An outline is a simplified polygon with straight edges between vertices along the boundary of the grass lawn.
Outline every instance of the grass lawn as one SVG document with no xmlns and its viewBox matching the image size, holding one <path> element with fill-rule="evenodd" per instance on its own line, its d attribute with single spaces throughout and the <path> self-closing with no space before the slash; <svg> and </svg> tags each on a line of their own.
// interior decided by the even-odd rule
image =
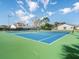
<svg viewBox="0 0 79 59">
<path fill-rule="evenodd" d="M 73 34 L 69 34 L 61 38 L 59 39 L 61 40 L 55 41 L 57 42 L 50 44 L 52 45 L 44 44 L 40 43 L 35 41 L 29 40 L 24 39 L 16 36 L 12 34 L 10 34 L 6 32 L 0 32 L 0 59 L 62 59 L 62 54 L 61 56 L 62 52 L 62 45 L 66 44 L 64 45 L 78 44 L 79 42 L 79 36 L 78 38 L 79 34 L 78 32 L 76 32 L 72 35 Z"/>
</svg>

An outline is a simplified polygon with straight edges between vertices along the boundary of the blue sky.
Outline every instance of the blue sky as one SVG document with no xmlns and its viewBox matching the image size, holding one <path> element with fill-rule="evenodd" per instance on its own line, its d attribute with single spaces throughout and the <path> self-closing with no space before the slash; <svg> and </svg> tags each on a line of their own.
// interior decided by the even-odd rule
<svg viewBox="0 0 79 59">
<path fill-rule="evenodd" d="M 79 0 L 0 0 L 0 24 L 8 24 L 8 18 L 10 20 L 10 24 L 12 24 L 16 22 L 23 21 L 27 23 L 31 21 L 31 19 L 33 19 L 37 17 L 48 16 L 50 19 L 51 23 L 54 23 L 56 21 L 61 22 L 65 22 L 71 24 L 77 24 L 78 26 L 79 22 Z M 12 17 L 7 17 L 10 16 Z"/>
</svg>

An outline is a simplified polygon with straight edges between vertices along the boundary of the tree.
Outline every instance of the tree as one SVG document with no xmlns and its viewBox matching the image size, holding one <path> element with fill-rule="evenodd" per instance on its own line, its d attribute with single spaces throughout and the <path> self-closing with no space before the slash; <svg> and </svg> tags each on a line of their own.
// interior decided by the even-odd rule
<svg viewBox="0 0 79 59">
<path fill-rule="evenodd" d="M 44 24 L 46 25 L 41 26 L 41 29 L 47 30 L 51 30 L 53 25 L 52 25 L 48 23 Z"/>
<path fill-rule="evenodd" d="M 33 27 L 38 28 L 36 27 L 40 27 L 41 22 L 40 19 L 34 19 L 33 21 L 32 19 Z"/>
<path fill-rule="evenodd" d="M 34 28 L 38 28 L 38 29 L 42 28 L 43 29 L 48 28 L 45 26 L 49 26 L 46 24 L 49 22 L 49 18 L 47 17 L 43 17 L 41 18 L 37 18 L 33 20 L 32 19 L 33 26 Z"/>
</svg>

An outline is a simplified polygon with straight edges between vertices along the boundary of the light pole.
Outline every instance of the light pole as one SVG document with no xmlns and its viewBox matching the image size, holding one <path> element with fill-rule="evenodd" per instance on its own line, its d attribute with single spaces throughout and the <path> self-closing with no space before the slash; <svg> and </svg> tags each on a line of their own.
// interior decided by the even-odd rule
<svg viewBox="0 0 79 59">
<path fill-rule="evenodd" d="M 8 29 L 10 25 L 10 21 L 11 15 L 8 15 Z"/>
</svg>

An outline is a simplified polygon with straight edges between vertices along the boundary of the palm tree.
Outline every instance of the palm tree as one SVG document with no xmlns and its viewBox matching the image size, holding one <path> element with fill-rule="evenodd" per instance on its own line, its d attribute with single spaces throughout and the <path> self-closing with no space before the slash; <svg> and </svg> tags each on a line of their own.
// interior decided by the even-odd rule
<svg viewBox="0 0 79 59">
<path fill-rule="evenodd" d="M 76 26 L 74 26 L 72 31 L 72 35 L 75 31 L 76 29 Z"/>
<path fill-rule="evenodd" d="M 41 22 L 46 23 L 48 23 L 50 21 L 48 17 L 46 16 L 42 18 Z"/>
<path fill-rule="evenodd" d="M 54 27 L 55 25 L 56 31 L 58 28 L 59 22 L 55 22 Z"/>
<path fill-rule="evenodd" d="M 62 56 L 63 54 L 63 59 L 79 59 L 79 46 L 77 45 L 68 46 L 64 45 L 63 49 L 63 53 Z"/>
</svg>

